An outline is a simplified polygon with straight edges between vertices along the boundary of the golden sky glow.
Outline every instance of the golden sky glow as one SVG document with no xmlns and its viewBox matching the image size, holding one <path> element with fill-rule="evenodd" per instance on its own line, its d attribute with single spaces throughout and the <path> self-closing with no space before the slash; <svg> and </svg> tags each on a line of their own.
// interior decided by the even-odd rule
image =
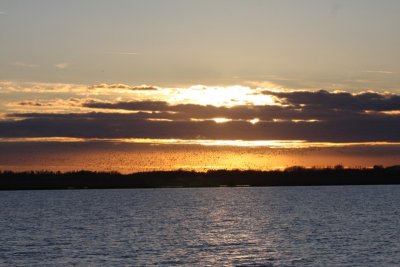
<svg viewBox="0 0 400 267">
<path fill-rule="evenodd" d="M 313 148 L 348 147 L 363 146 L 367 146 L 371 147 L 376 146 L 393 146 L 395 147 L 400 146 L 400 142 L 347 142 L 343 143 L 325 142 L 308 142 L 304 140 L 259 140 L 255 141 L 243 140 L 209 140 L 171 139 L 161 139 L 139 138 L 128 138 L 124 139 L 120 138 L 109 139 L 89 138 L 86 139 L 82 138 L 62 137 L 38 137 L 36 138 L 0 138 L 0 142 L 12 143 L 15 142 L 49 142 L 70 143 L 93 142 L 120 143 L 160 145 L 190 145 L 230 147 L 250 147 L 282 148 L 296 149 Z"/>
<path fill-rule="evenodd" d="M 400 153 L 393 153 L 399 150 L 400 145 L 351 146 L 347 147 L 297 148 L 241 147 L 222 146 L 180 145 L 174 142 L 170 144 L 158 145 L 130 143 L 94 142 L 80 142 L 72 142 L 45 143 L 35 142 L 19 142 L 11 144 L 0 142 L 0 149 L 14 148 L 6 154 L 0 154 L 0 170 L 42 170 L 67 171 L 84 169 L 99 171 L 119 171 L 125 173 L 158 170 L 172 170 L 181 169 L 203 171 L 210 169 L 253 169 L 262 170 L 281 169 L 290 166 L 320 167 L 333 166 L 340 164 L 349 167 L 371 167 L 375 165 L 396 165 L 400 159 Z"/>
</svg>

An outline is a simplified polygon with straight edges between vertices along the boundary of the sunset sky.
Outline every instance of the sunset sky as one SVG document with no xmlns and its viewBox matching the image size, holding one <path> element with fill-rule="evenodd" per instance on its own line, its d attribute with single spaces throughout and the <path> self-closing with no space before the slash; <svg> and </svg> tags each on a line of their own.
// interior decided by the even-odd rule
<svg viewBox="0 0 400 267">
<path fill-rule="evenodd" d="M 207 0 L 197 1 L 177 0 L 75 1 L 37 0 L 33 1 L 3 0 L 0 4 L 0 170 L 74 170 L 81 169 L 129 172 L 152 170 L 191 169 L 273 169 L 296 165 L 324 167 L 339 164 L 350 167 L 400 164 L 400 15 L 400 2 L 396 0 L 305 0 L 301 1 L 277 0 Z"/>
</svg>

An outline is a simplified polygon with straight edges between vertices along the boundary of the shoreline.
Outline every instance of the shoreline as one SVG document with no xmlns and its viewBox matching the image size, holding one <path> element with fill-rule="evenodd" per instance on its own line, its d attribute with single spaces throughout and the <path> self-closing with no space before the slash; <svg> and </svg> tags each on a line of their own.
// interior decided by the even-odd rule
<svg viewBox="0 0 400 267">
<path fill-rule="evenodd" d="M 114 172 L 96 172 L 88 171 L 66 172 L 18 172 L 4 171 L 0 172 L 0 190 L 43 190 L 86 189 L 108 189 L 141 188 L 191 188 L 214 187 L 260 187 L 283 186 L 329 186 L 352 185 L 389 185 L 400 184 L 400 165 L 388 167 L 376 167 L 372 169 L 346 169 L 342 168 L 308 169 L 300 167 L 292 167 L 282 171 L 229 170 L 211 170 L 206 172 L 184 171 L 180 170 L 174 171 L 160 171 L 125 174 Z"/>
</svg>

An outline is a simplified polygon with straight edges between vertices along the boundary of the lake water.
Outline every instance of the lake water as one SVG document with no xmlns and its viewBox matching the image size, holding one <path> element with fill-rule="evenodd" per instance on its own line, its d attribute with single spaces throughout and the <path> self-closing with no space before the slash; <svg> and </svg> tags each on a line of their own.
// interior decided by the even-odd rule
<svg viewBox="0 0 400 267">
<path fill-rule="evenodd" d="M 141 266 L 146 265 L 227 266 L 400 266 L 400 186 L 339 186 L 331 187 L 224 188 L 99 190 L 30 191 L 0 191 L 0 266 Z"/>
</svg>

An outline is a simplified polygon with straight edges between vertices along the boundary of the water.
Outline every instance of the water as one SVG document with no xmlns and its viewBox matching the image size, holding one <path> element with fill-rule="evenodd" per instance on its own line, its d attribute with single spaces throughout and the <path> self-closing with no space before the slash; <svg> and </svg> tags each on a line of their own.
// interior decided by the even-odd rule
<svg viewBox="0 0 400 267">
<path fill-rule="evenodd" d="M 1 211 L 0 216 L 0 266 L 138 266 L 158 264 L 164 266 L 182 265 L 195 266 L 400 266 L 400 186 L 339 186 L 333 187 L 227 188 L 184 189 L 104 190 L 26 191 L 16 191 L 0 192 Z"/>
</svg>

